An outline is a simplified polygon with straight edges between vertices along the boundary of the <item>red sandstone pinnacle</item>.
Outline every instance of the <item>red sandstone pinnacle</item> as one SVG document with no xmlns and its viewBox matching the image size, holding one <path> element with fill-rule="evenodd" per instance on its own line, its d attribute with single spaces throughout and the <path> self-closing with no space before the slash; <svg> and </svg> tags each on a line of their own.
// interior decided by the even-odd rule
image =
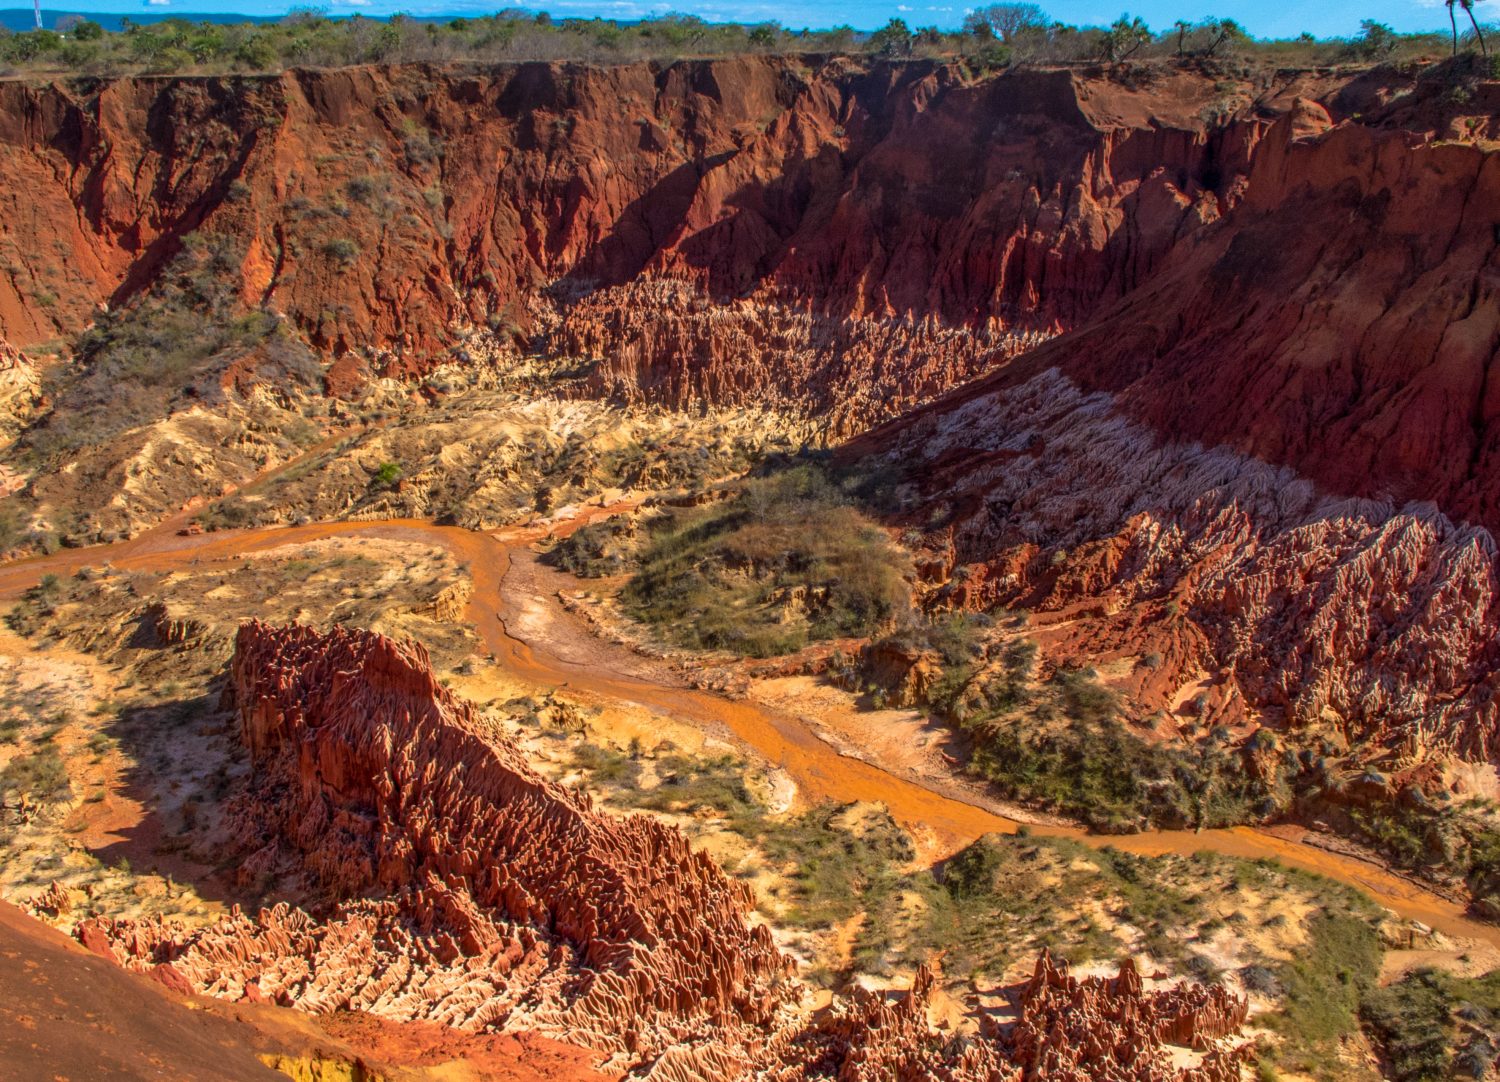
<svg viewBox="0 0 1500 1082">
<path fill-rule="evenodd" d="M 87 947 L 180 991 L 295 1006 L 313 1013 L 356 1009 L 390 1019 L 435 1021 L 470 1031 L 530 1030 L 619 1054 L 659 1082 L 699 1082 L 756 1076 L 771 1080 L 1013 1082 L 1056 1067 L 1053 1077 L 1104 1082 L 1229 1082 L 1241 1059 L 1224 1041 L 1244 1020 L 1245 1004 L 1221 990 L 1186 986 L 1148 994 L 1128 961 L 1114 980 L 1074 980 L 1045 953 L 1022 997 L 1017 1036 L 949 1039 L 927 1024 L 933 976 L 924 966 L 908 994 L 894 997 L 858 991 L 811 1021 L 791 1009 L 801 989 L 765 928 L 745 921 L 751 897 L 674 829 L 645 818 L 603 816 L 585 797 L 545 780 L 526 764 L 518 748 L 436 680 L 421 647 L 360 630 L 275 627 L 252 621 L 240 629 L 226 692 L 255 765 L 252 785 L 239 806 L 240 833 L 254 853 L 243 863 L 248 875 L 299 866 L 329 899 L 318 915 L 281 903 L 252 915 L 238 909 L 208 928 L 189 930 L 162 920 L 87 920 L 75 932 Z M 1165 1056 L 1164 1041 L 1208 1050 L 1201 1068 L 1173 1073 Z"/>
<path fill-rule="evenodd" d="M 1174 1076 L 1162 1051 L 1162 1044 L 1182 1045 L 1213 1053 L 1198 1067 L 1177 1075 L 1184 1082 L 1239 1079 L 1239 1064 L 1249 1054 L 1248 1046 L 1235 1051 L 1218 1043 L 1241 1028 L 1248 1012 L 1248 1001 L 1228 993 L 1222 986 L 1180 985 L 1147 995 L 1132 961 L 1124 961 L 1116 978 L 1074 978 L 1044 950 L 1021 997 L 1021 1016 L 1006 1040 L 1011 1059 L 1024 1065 L 1027 1078 L 1104 1078 L 1149 1082 Z"/>
<path fill-rule="evenodd" d="M 160 922 L 96 922 L 89 927 L 137 965 L 169 964 L 195 988 L 216 994 L 290 1002 L 314 1010 L 356 1007 L 400 1017 L 434 1018 L 471 1030 L 516 1024 L 583 1037 L 597 1047 L 622 1047 L 625 1030 L 635 1026 L 639 1053 L 719 1027 L 769 1027 L 785 998 L 791 963 L 772 946 L 767 930 L 744 920 L 753 898 L 675 831 L 646 818 L 601 816 L 584 797 L 537 776 L 514 746 L 435 680 L 423 648 L 362 631 L 271 627 L 252 621 L 238 635 L 228 690 L 256 768 L 252 793 L 239 810 L 241 834 L 254 851 L 243 865 L 248 872 L 269 871 L 291 858 L 333 903 L 332 915 L 319 921 L 282 904 L 253 917 L 237 912 L 209 929 L 191 935 Z"/>
</svg>

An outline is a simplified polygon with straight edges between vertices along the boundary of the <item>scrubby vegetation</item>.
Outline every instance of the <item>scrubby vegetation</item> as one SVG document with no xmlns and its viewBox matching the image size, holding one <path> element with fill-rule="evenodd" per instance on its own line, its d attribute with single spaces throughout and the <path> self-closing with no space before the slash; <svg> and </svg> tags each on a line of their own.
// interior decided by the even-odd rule
<svg viewBox="0 0 1500 1082">
<path fill-rule="evenodd" d="M 1397 1082 L 1433 1082 L 1457 1078 L 1484 1078 L 1500 1053 L 1500 970 L 1477 979 L 1464 979 L 1438 970 L 1420 969 L 1388 987 L 1372 991 L 1363 1002 L 1362 1013 L 1367 1024 L 1382 1046 L 1390 1077 Z"/>
<path fill-rule="evenodd" d="M 261 366 L 279 386 L 289 389 L 318 387 L 322 364 L 277 316 L 262 310 L 243 311 L 235 288 L 242 257 L 228 237 L 190 234 L 185 247 L 149 293 L 138 301 L 107 312 L 76 343 L 76 363 L 51 367 L 45 391 L 55 407 L 21 438 L 21 447 L 33 463 L 52 462 L 87 445 L 102 443 L 128 429 L 162 419 L 189 401 L 212 400 L 218 391 L 217 380 L 229 360 L 259 349 Z"/>
<path fill-rule="evenodd" d="M 67 769 L 49 731 L 42 736 L 33 748 L 15 755 L 0 771 L 0 804 L 18 800 L 44 804 L 68 798 L 71 794 Z"/>
<path fill-rule="evenodd" d="M 1480 797 L 1458 802 L 1439 792 L 1437 800 L 1392 797 L 1335 809 L 1338 822 L 1399 866 L 1424 877 L 1446 880 L 1449 886 L 1463 885 L 1472 897 L 1476 911 L 1491 920 L 1500 919 L 1500 835 L 1493 802 Z"/>
<path fill-rule="evenodd" d="M 640 533 L 628 516 L 616 516 L 579 527 L 544 555 L 545 562 L 579 577 L 600 578 L 635 569 L 638 561 L 637 543 Z"/>
<path fill-rule="evenodd" d="M 1365 899 L 1354 896 L 1355 904 L 1318 913 L 1308 924 L 1308 943 L 1278 969 L 1278 981 L 1285 993 L 1282 1013 L 1271 1022 L 1285 1039 L 1279 1061 L 1293 1070 L 1322 1079 L 1337 1074 L 1338 1040 L 1357 1029 L 1362 1002 L 1375 989 L 1382 952 L 1376 927 L 1379 913 Z"/>
<path fill-rule="evenodd" d="M 994 834 L 978 839 L 935 868 L 913 867 L 915 852 L 907 833 L 879 805 L 825 805 L 796 814 L 772 814 L 754 798 L 745 782 L 746 764 L 730 756 L 695 757 L 674 751 L 653 759 L 654 782 L 642 785 L 641 762 L 621 751 L 585 744 L 573 760 L 611 804 L 679 816 L 695 832 L 727 831 L 751 843 L 747 855 L 728 861 L 727 870 L 758 882 L 765 914 L 791 930 L 827 934 L 842 927 L 848 956 L 813 975 L 832 983 L 856 973 L 890 974 L 942 954 L 945 979 L 989 985 L 1009 979 L 1043 947 L 1077 964 L 1109 963 L 1128 953 L 1147 956 L 1152 964 L 1210 981 L 1229 975 L 1221 966 L 1236 966 L 1241 985 L 1271 1005 L 1263 1019 L 1275 1036 L 1261 1055 L 1263 1064 L 1325 1078 L 1336 1065 L 1339 1047 L 1370 1014 L 1382 949 L 1378 929 L 1383 913 L 1354 889 L 1265 860 L 1251 861 L 1208 853 L 1146 857 L 1064 838 Z M 1413 1024 L 1398 1019 L 1391 1031 L 1414 1034 Z"/>
<path fill-rule="evenodd" d="M 684 646 L 762 657 L 796 651 L 809 641 L 872 634 L 908 611 L 911 601 L 907 558 L 857 506 L 851 493 L 817 465 L 805 464 L 749 479 L 730 497 L 704 508 L 668 509 L 643 524 L 649 535 L 639 558 L 639 568 L 622 595 L 627 612 Z M 586 534 L 568 547 L 563 566 L 592 563 L 598 534 Z"/>
<path fill-rule="evenodd" d="M 1269 782 L 1246 768 L 1244 753 L 1223 729 L 1210 729 L 1192 746 L 1162 744 L 1134 734 L 1120 719 L 1119 697 L 1087 669 L 1061 667 L 1042 679 L 1035 672 L 1036 644 L 1013 633 L 996 637 L 987 631 L 994 621 L 982 614 L 951 613 L 912 619 L 894 633 L 878 641 L 865 658 L 891 652 L 913 659 L 927 659 L 940 673 L 922 692 L 922 702 L 969 734 L 973 748 L 969 769 L 994 783 L 1003 794 L 1077 816 L 1094 828 L 1114 833 L 1151 827 L 1220 826 L 1255 820 L 1285 809 L 1292 796 L 1279 769 Z M 864 683 L 855 661 L 836 675 L 847 686 Z M 882 702 L 890 689 L 874 688 L 873 696 Z"/>
<path fill-rule="evenodd" d="M 972 769 L 995 783 L 1003 793 L 1077 815 L 1094 828 L 1108 832 L 1141 829 L 1148 826 L 1219 826 L 1250 819 L 1247 803 L 1229 799 L 1217 807 L 1204 806 L 1213 789 L 1229 783 L 1237 771 L 1226 770 L 1212 759 L 1219 749 L 1210 742 L 1197 754 L 1145 741 L 1129 733 L 1118 720 L 1072 716 L 1059 727 L 1037 727 L 1034 722 L 1009 718 L 988 723 L 976 732 Z"/>
<path fill-rule="evenodd" d="M 772 21 L 757 24 L 711 23 L 690 15 L 672 14 L 631 22 L 594 18 L 555 19 L 544 13 L 511 9 L 478 18 L 420 19 L 399 15 L 383 20 L 299 10 L 276 22 L 196 23 L 180 18 L 121 20 L 122 29 L 112 33 L 93 21 L 69 15 L 56 28 L 0 35 L 0 63 L 25 71 L 108 73 L 123 71 L 166 72 L 276 71 L 295 66 L 335 66 L 364 63 L 583 59 L 600 62 L 762 53 L 957 58 L 979 71 L 1019 62 L 1122 61 L 1172 57 L 1221 62 L 1230 56 L 1272 66 L 1388 61 L 1422 55 L 1445 55 L 1451 48 L 1447 33 L 1398 34 L 1383 24 L 1367 20 L 1354 37 L 1319 40 L 1305 34 L 1291 40 L 1256 41 L 1232 19 L 1210 18 L 1155 28 L 1125 15 L 1108 26 L 1075 26 L 1053 20 L 1035 4 L 997 4 L 971 11 L 960 30 L 914 27 L 899 17 L 872 31 L 842 26 L 825 30 L 790 29 Z M 1450 44 L 1470 49 L 1482 43 L 1474 26 Z"/>
</svg>

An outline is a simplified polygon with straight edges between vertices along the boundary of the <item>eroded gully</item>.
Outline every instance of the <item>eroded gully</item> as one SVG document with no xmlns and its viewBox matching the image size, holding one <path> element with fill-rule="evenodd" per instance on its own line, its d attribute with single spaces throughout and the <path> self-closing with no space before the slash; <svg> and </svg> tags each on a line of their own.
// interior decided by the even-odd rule
<svg viewBox="0 0 1500 1082">
<path fill-rule="evenodd" d="M 1021 824 L 996 812 L 838 752 L 794 714 L 676 684 L 666 677 L 630 675 L 630 662 L 609 666 L 569 659 L 510 634 L 505 617 L 527 603 L 559 608 L 555 597 L 518 597 L 508 580 L 513 558 L 532 558 L 527 547 L 547 533 L 547 528 L 518 528 L 492 534 L 415 520 L 340 521 L 179 537 L 164 527 L 116 544 L 66 551 L 0 566 L 0 598 L 14 598 L 48 574 L 65 575 L 107 563 L 120 570 L 166 571 L 333 536 L 362 535 L 437 543 L 468 567 L 475 588 L 467 612 L 482 642 L 498 664 L 516 678 L 546 688 L 564 684 L 603 699 L 636 704 L 709 729 L 727 732 L 788 774 L 806 800 L 875 801 L 885 804 L 897 820 L 941 835 L 953 849 L 989 832 L 1014 833 Z M 1500 929 L 1468 918 L 1461 906 L 1368 862 L 1259 829 L 1244 827 L 1197 831 L 1159 831 L 1119 836 L 1092 835 L 1072 827 L 1030 826 L 1033 833 L 1067 837 L 1143 855 L 1208 851 L 1242 858 L 1269 858 L 1355 886 L 1392 911 L 1450 934 L 1500 945 Z M 590 509 L 596 517 L 609 511 Z"/>
</svg>

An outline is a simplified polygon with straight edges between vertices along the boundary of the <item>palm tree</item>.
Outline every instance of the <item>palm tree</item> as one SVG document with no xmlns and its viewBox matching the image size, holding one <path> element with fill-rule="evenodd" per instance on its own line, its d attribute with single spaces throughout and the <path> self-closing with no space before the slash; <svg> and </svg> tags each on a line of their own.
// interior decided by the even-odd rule
<svg viewBox="0 0 1500 1082">
<path fill-rule="evenodd" d="M 1187 33 L 1191 28 L 1190 24 L 1184 20 L 1179 19 L 1174 23 L 1174 27 L 1177 33 L 1177 55 L 1180 59 L 1184 54 L 1184 47 L 1185 37 Z"/>
<path fill-rule="evenodd" d="M 1446 0 L 1446 6 L 1450 16 L 1450 22 L 1452 29 L 1452 53 L 1456 58 L 1458 41 L 1457 35 L 1455 11 L 1455 6 L 1458 0 Z"/>
<path fill-rule="evenodd" d="M 1481 31 L 1474 16 L 1473 9 L 1473 0 L 1457 0 L 1465 11 L 1470 20 L 1481 48 L 1482 54 L 1487 56 L 1487 47 Z"/>
</svg>

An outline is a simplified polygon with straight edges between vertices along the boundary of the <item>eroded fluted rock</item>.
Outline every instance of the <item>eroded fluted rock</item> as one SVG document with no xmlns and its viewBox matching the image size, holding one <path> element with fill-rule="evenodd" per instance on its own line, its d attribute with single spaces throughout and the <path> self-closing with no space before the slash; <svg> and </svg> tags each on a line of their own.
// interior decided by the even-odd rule
<svg viewBox="0 0 1500 1082">
<path fill-rule="evenodd" d="M 1066 962 L 1056 962 L 1045 949 L 1038 959 L 1033 976 L 1021 993 L 1021 1016 L 1004 1041 L 1012 1059 L 1023 1066 L 1026 1078 L 1076 1080 L 1107 1078 L 1121 1082 L 1236 1082 L 1249 1046 L 1236 1050 L 1221 1043 L 1245 1023 L 1249 1003 L 1222 988 L 1183 984 L 1147 994 L 1134 964 L 1127 958 L 1115 978 L 1090 977 L 1080 980 L 1069 975 Z M 1175 1070 L 1163 1047 L 1167 1043 L 1210 1053 L 1199 1065 L 1184 1071 Z"/>
<path fill-rule="evenodd" d="M 1022 1020 L 1010 1036 L 983 1033 L 954 1039 L 928 1024 L 933 975 L 923 967 L 905 995 L 857 991 L 812 1017 L 799 1011 L 800 985 L 764 927 L 746 921 L 751 896 L 673 828 L 645 818 L 601 815 L 584 797 L 535 774 L 514 744 L 437 681 L 421 648 L 360 630 L 275 627 L 251 621 L 239 633 L 226 692 L 255 766 L 252 782 L 237 809 L 245 879 L 296 873 L 325 903 L 312 909 L 281 903 L 252 914 L 237 908 L 209 927 L 190 929 L 163 919 L 89 919 L 75 929 L 82 944 L 178 991 L 293 1006 L 315 1013 L 356 1010 L 393 1020 L 438 1022 L 467 1031 L 533 1031 L 611 1053 L 656 1082 L 694 1082 L 753 1077 L 773 1080 L 1012 1082 L 1041 1075 L 1104 1082 L 1229 1082 L 1238 1060 L 1228 1041 L 1244 1020 L 1245 1004 L 1222 991 L 1185 986 L 1147 994 L 1129 962 L 1114 981 L 1075 981 L 1045 955 L 1019 998 Z M 1185 1045 L 1205 1053 L 1199 1068 L 1171 1071 L 1165 1044 Z M 43 912 L 60 906 L 67 896 L 55 887 L 36 899 Z"/>
<path fill-rule="evenodd" d="M 891 458 L 920 463 L 926 492 L 923 516 L 940 510 L 950 520 L 939 533 L 947 567 L 936 570 L 944 602 L 963 607 L 1018 606 L 1034 611 L 1033 630 L 1054 658 L 1153 659 L 1132 669 L 1127 690 L 1142 711 L 1173 710 L 1184 686 L 1209 673 L 1219 677 L 1203 695 L 1203 717 L 1236 722 L 1256 712 L 1279 723 L 1332 725 L 1351 739 L 1372 737 L 1408 760 L 1453 753 L 1480 760 L 1494 757 L 1500 732 L 1500 588 L 1495 541 L 1488 529 L 1451 520 L 1433 505 L 1339 497 L 1284 466 L 1274 466 L 1226 447 L 1170 439 L 1126 414 L 1113 394 L 1086 391 L 1058 369 L 1052 369 L 915 419 L 883 437 Z"/>
<path fill-rule="evenodd" d="M 785 998 L 790 962 L 773 947 L 767 929 L 746 922 L 752 896 L 675 830 L 646 818 L 601 816 L 585 797 L 547 781 L 527 766 L 518 750 L 436 681 L 422 648 L 363 631 L 272 627 L 252 621 L 238 634 L 229 687 L 255 767 L 253 788 L 237 812 L 248 851 L 239 873 L 249 880 L 295 866 L 333 905 L 326 917 L 282 904 L 254 915 L 238 912 L 206 930 L 187 932 L 163 922 L 96 922 L 121 958 L 146 967 L 168 963 L 197 990 L 233 998 L 267 999 L 313 1010 L 361 1009 L 393 1018 L 425 1018 L 472 1030 L 523 1026 L 639 1054 L 722 1028 L 771 1028 Z"/>
<path fill-rule="evenodd" d="M 43 408 L 44 402 L 40 377 L 32 360 L 0 337 L 0 445 L 10 442 L 25 425 L 36 417 Z M 0 496 L 13 489 L 13 485 L 0 476 Z"/>
</svg>

